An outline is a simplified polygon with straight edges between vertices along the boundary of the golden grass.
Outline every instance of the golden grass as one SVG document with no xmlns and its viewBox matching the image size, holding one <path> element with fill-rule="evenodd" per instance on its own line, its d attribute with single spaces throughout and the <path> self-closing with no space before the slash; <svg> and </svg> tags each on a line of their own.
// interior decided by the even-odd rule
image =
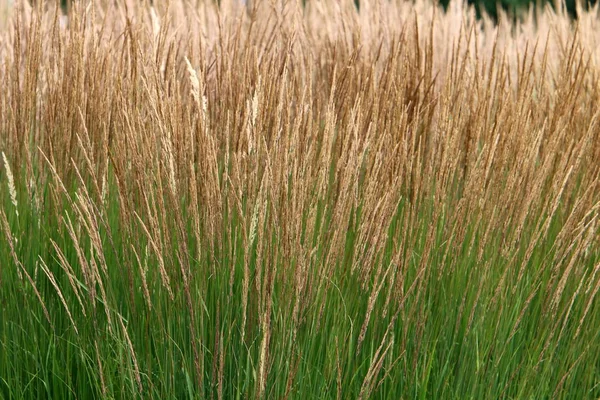
<svg viewBox="0 0 600 400">
<path fill-rule="evenodd" d="M 149 310 L 157 281 L 171 299 L 184 295 L 192 333 L 199 324 L 198 292 L 218 269 L 231 268 L 230 292 L 234 292 L 235 269 L 220 262 L 224 254 L 244 259 L 241 273 L 242 337 L 255 326 L 261 333 L 255 397 L 265 397 L 271 354 L 275 283 L 283 285 L 294 326 L 300 326 L 308 307 L 324 308 L 323 293 L 333 292 L 333 276 L 341 267 L 358 277 L 369 300 L 357 343 L 358 354 L 373 319 L 393 315 L 363 381 L 360 398 L 368 398 L 376 386 L 389 350 L 405 340 L 391 334 L 397 318 L 418 322 L 421 311 L 403 306 L 425 295 L 428 279 L 450 279 L 463 254 L 476 254 L 474 283 L 501 276 L 492 293 L 478 293 L 474 302 L 463 300 L 459 316 L 468 315 L 470 330 L 479 296 L 491 296 L 491 304 L 503 304 L 526 279 L 533 288 L 511 330 L 514 336 L 534 295 L 543 293 L 543 315 L 568 315 L 576 298 L 587 305 L 578 325 L 583 327 L 600 285 L 600 277 L 588 262 L 599 248 L 600 176 L 600 31 L 597 9 L 581 13 L 577 23 L 548 8 L 528 15 L 514 25 L 503 15 L 496 26 L 454 1 L 446 13 L 426 2 L 363 2 L 359 13 L 350 1 L 296 3 L 258 2 L 249 10 L 235 2 L 173 2 L 153 8 L 132 0 L 115 5 L 100 1 L 73 8 L 68 27 L 60 27 L 58 11 L 24 8 L 0 24 L 0 146 L 11 186 L 23 182 L 27 200 L 51 212 L 73 241 L 87 295 L 74 282 L 75 273 L 57 243 L 53 243 L 57 258 L 84 313 L 103 305 L 109 329 L 123 332 L 135 368 L 136 384 L 142 390 L 138 360 L 124 322 L 106 306 L 112 302 L 105 284 L 114 267 L 135 278 Z M 559 233 L 537 277 L 529 275 L 530 257 L 555 228 Z M 201 348 L 214 345 L 192 340 L 197 386 L 206 372 Z M 223 332 L 213 347 L 222 359 L 211 366 L 223 396 Z M 122 232 L 112 232 L 108 209 L 116 202 Z M 115 247 L 125 255 L 121 265 L 108 265 L 105 253 Z M 42 259 L 42 267 L 70 313 L 52 274 Z M 377 301 L 384 301 L 383 316 L 372 315 Z M 563 335 L 557 317 L 550 336 Z M 4 229 L 13 247 L 6 215 L 2 212 Z M 205 259 L 214 271 L 196 268 Z M 356 232 L 349 253 L 349 231 Z M 239 234 L 241 243 L 227 240 Z M 407 272 L 416 264 L 414 277 Z"/>
</svg>

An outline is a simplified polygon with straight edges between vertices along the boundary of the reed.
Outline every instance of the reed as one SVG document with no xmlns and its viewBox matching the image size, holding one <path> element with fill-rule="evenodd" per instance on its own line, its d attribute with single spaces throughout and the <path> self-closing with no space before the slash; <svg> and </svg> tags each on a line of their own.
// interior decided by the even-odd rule
<svg viewBox="0 0 600 400">
<path fill-rule="evenodd" d="M 600 398 L 600 317 L 597 295 L 600 284 L 600 31 L 597 7 L 580 13 L 576 22 L 550 8 L 532 11 L 515 22 L 503 14 L 496 25 L 455 0 L 445 12 L 428 2 L 364 1 L 358 11 L 352 1 L 286 2 L 172 2 L 151 7 L 142 1 L 73 3 L 66 25 L 57 6 L 17 7 L 0 26 L 0 232 L 0 398 L 538 398 Z"/>
</svg>

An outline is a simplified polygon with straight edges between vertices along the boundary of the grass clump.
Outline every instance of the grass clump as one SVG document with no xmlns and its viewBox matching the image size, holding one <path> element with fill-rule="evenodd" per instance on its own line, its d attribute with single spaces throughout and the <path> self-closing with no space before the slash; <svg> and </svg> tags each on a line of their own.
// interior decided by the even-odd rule
<svg viewBox="0 0 600 400">
<path fill-rule="evenodd" d="M 0 34 L 0 187 L 0 398 L 596 398 L 600 396 L 600 315 L 597 299 L 600 282 L 600 95 L 597 10 L 582 13 L 576 23 L 548 8 L 519 22 L 476 20 L 472 10 L 453 2 L 445 14 L 429 3 L 375 2 L 356 9 L 351 1 L 277 4 L 259 1 L 247 10 L 236 3 L 173 3 L 152 8 L 141 2 L 74 4 L 67 25 L 56 8 L 16 8 Z"/>
</svg>

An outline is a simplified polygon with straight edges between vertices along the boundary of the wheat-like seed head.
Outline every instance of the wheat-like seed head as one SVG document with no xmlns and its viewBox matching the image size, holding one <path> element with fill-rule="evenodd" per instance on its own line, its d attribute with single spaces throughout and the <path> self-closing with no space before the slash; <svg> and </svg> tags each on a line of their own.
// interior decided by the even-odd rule
<svg viewBox="0 0 600 400">
<path fill-rule="evenodd" d="M 10 197 L 12 203 L 15 208 L 16 215 L 19 215 L 18 211 L 18 207 L 17 194 L 16 190 L 14 177 L 7 158 L 4 152 L 2 152 L 2 156 L 6 172 L 7 178 L 8 189 Z"/>
<path fill-rule="evenodd" d="M 205 107 L 205 97 L 201 94 L 201 90 L 200 81 L 196 72 L 192 65 L 187 57 L 184 58 L 187 68 L 191 85 L 191 93 L 198 107 L 198 110 L 202 110 L 204 113 Z"/>
</svg>

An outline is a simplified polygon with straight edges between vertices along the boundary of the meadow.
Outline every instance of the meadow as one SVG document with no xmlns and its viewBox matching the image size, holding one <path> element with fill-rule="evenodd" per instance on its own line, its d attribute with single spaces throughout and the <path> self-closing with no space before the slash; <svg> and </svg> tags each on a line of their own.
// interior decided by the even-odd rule
<svg viewBox="0 0 600 400">
<path fill-rule="evenodd" d="M 151 7 L 142 0 L 75 2 L 66 23 L 54 3 L 0 8 L 0 399 L 597 399 L 600 395 L 600 21 L 597 7 L 579 13 L 575 22 L 560 8 L 534 8 L 516 20 L 501 13 L 496 23 L 454 0 L 445 11 L 426 0 L 361 2 L 359 11 L 352 1 L 257 1 L 247 8 L 236 1 L 170 1 Z"/>
</svg>

